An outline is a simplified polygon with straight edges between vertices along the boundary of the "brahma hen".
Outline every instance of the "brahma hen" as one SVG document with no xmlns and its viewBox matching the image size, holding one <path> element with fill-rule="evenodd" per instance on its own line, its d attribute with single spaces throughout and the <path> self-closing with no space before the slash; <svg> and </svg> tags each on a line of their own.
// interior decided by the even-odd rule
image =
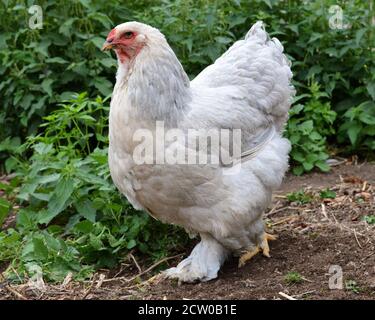
<svg viewBox="0 0 375 320">
<path fill-rule="evenodd" d="M 102 49 L 114 49 L 118 59 L 118 70 L 110 107 L 109 128 L 109 164 L 112 178 L 115 184 L 135 208 L 145 210 L 156 219 L 184 227 L 187 232 L 199 234 L 201 240 L 186 259 L 162 274 L 169 278 L 176 278 L 181 282 L 207 281 L 217 277 L 218 270 L 229 255 L 238 255 L 240 267 L 259 251 L 269 257 L 268 241 L 275 238 L 265 232 L 262 214 L 270 203 L 273 190 L 279 187 L 288 166 L 289 141 L 281 136 L 294 92 L 291 82 L 292 74 L 289 61 L 283 53 L 283 47 L 277 39 L 270 39 L 261 22 L 254 24 L 243 40 L 237 41 L 213 64 L 204 69 L 194 80 L 190 81 L 179 61 L 160 31 L 148 25 L 136 22 L 129 22 L 118 25 L 110 32 Z M 215 148 L 214 138 L 208 136 L 206 164 L 202 161 L 163 161 L 164 157 L 172 158 L 177 154 L 186 156 L 185 149 L 196 151 L 200 155 L 200 144 L 191 143 L 194 139 L 171 138 L 176 131 L 187 136 L 192 128 L 200 139 L 207 129 L 228 130 L 233 140 L 228 144 L 221 141 Z M 230 152 L 230 162 L 214 161 L 217 150 Z M 235 156 L 234 151 L 240 143 L 240 153 Z M 154 141 L 145 146 L 145 140 L 151 137 Z M 143 162 L 139 160 L 139 153 L 146 155 Z"/>
</svg>

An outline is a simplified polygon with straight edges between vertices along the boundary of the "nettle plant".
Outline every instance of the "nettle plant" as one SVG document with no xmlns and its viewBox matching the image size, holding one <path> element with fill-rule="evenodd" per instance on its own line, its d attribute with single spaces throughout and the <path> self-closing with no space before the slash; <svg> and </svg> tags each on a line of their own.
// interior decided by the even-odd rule
<svg viewBox="0 0 375 320">
<path fill-rule="evenodd" d="M 127 19 L 129 10 L 117 1 L 111 0 L 105 2 L 93 0 L 85 1 L 70 1 L 66 0 L 50 1 L 43 0 L 36 3 L 32 1 L 18 0 L 0 1 L 0 26 L 2 31 L 0 37 L 0 93 L 2 105 L 0 112 L 1 140 L 7 137 L 18 137 L 22 140 L 28 135 L 35 133 L 44 116 L 54 108 L 58 102 L 71 97 L 72 92 L 79 91 L 87 91 L 91 94 L 100 94 L 105 96 L 111 93 L 113 76 L 116 66 L 116 61 L 106 53 L 99 51 L 106 35 L 106 31 L 113 27 L 113 22 L 109 16 Z M 43 13 L 42 28 L 30 29 L 30 20 L 32 16 L 28 10 L 34 4 L 38 4 L 41 8 Z"/>
<path fill-rule="evenodd" d="M 292 145 L 292 149 L 290 155 L 294 163 L 293 169 L 293 173 L 300 176 L 302 173 L 311 171 L 314 167 L 318 167 L 321 171 L 328 171 L 329 167 L 326 161 L 329 156 L 327 145 L 327 138 L 335 133 L 333 125 L 337 115 L 331 108 L 330 101 L 322 102 L 323 99 L 327 100 L 327 94 L 320 91 L 320 87 L 316 82 L 312 82 L 309 88 L 310 92 L 296 97 L 294 104 L 289 113 L 290 116 L 285 133 Z"/>
<path fill-rule="evenodd" d="M 366 101 L 356 106 L 351 108 L 344 113 L 343 117 L 345 121 L 340 127 L 338 131 L 339 135 L 338 140 L 340 142 L 344 142 L 346 138 L 349 138 L 351 145 L 351 150 L 362 150 L 365 152 L 373 152 L 375 149 L 375 102 L 371 101 Z"/>
<path fill-rule="evenodd" d="M 42 272 L 46 280 L 61 281 L 71 271 L 77 279 L 87 278 L 98 267 L 113 267 L 133 248 L 147 255 L 153 260 L 166 256 L 173 249 L 177 249 L 187 238 L 178 228 L 174 228 L 156 221 L 144 212 L 134 210 L 124 197 L 117 191 L 110 177 L 107 159 L 108 99 L 97 98 L 91 101 L 84 92 L 69 101 L 59 104 L 59 108 L 44 119 L 43 132 L 36 136 L 30 137 L 18 152 L 19 156 L 13 156 L 13 161 L 18 164 L 15 175 L 19 186 L 13 190 L 21 207 L 17 210 L 17 221 L 16 226 L 0 233 L 0 261 L 10 261 L 10 266 L 7 271 L 8 277 L 15 279 L 16 275 L 11 270 L 17 270 L 18 275 L 24 278 Z M 32 152 L 27 162 L 21 156 L 26 152 Z"/>
<path fill-rule="evenodd" d="M 218 57 L 237 39 L 245 35 L 251 25 L 258 20 L 263 20 L 271 36 L 275 36 L 283 43 L 285 51 L 292 61 L 294 80 L 298 95 L 309 93 L 308 83 L 312 78 L 321 85 L 320 90 L 328 95 L 333 110 L 338 113 L 333 126 L 339 134 L 328 138 L 342 152 L 373 151 L 373 129 L 366 129 L 372 122 L 363 117 L 373 116 L 369 104 L 375 100 L 375 60 L 372 48 L 375 41 L 372 20 L 374 13 L 369 1 L 306 0 L 284 1 L 272 0 L 224 1 L 208 0 L 141 0 L 124 3 L 118 0 L 64 0 L 52 1 L 42 0 L 37 3 L 43 8 L 43 28 L 31 30 L 28 26 L 29 14 L 28 9 L 34 2 L 23 0 L 0 1 L 1 30 L 0 41 L 0 93 L 2 104 L 0 112 L 0 158 L 5 159 L 28 135 L 36 133 L 43 117 L 56 108 L 58 102 L 70 97 L 72 92 L 87 91 L 90 96 L 110 94 L 117 62 L 110 54 L 101 52 L 100 48 L 109 30 L 123 21 L 137 20 L 153 25 L 163 32 L 189 75 L 193 77 Z"/>
</svg>

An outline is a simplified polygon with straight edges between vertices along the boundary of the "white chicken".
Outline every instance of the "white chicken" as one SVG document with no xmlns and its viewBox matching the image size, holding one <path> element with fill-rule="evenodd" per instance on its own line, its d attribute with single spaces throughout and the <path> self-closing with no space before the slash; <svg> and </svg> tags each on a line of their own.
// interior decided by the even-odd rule
<svg viewBox="0 0 375 320">
<path fill-rule="evenodd" d="M 206 281 L 216 278 L 220 267 L 231 253 L 240 257 L 240 266 L 260 251 L 269 256 L 268 240 L 275 238 L 265 232 L 262 214 L 271 201 L 272 190 L 279 187 L 288 166 L 289 141 L 281 136 L 294 92 L 291 82 L 292 74 L 289 61 L 283 53 L 283 47 L 277 39 L 270 39 L 261 22 L 255 23 L 243 40 L 235 42 L 216 62 L 205 69 L 191 82 L 173 51 L 160 31 L 148 25 L 136 22 L 127 22 L 117 26 L 109 34 L 102 49 L 114 49 L 118 59 L 118 70 L 110 107 L 109 128 L 109 163 L 112 179 L 118 188 L 135 208 L 144 210 L 161 221 L 182 226 L 190 233 L 199 233 L 201 240 L 192 251 L 191 255 L 174 267 L 165 271 L 164 275 L 169 278 L 175 278 L 182 282 Z M 139 164 L 134 157 L 141 140 L 134 138 L 140 130 L 146 130 L 157 137 L 157 121 L 163 122 L 164 130 L 178 129 L 185 134 L 191 129 L 227 129 L 233 134 L 235 129 L 241 130 L 241 155 L 232 167 L 221 162 L 217 164 L 168 164 L 155 161 Z M 183 142 L 174 140 L 166 141 L 156 137 L 167 152 L 174 154 L 187 145 Z M 218 148 L 228 150 L 235 146 L 229 147 L 221 144 Z M 150 156 L 158 157 L 156 149 Z"/>
</svg>

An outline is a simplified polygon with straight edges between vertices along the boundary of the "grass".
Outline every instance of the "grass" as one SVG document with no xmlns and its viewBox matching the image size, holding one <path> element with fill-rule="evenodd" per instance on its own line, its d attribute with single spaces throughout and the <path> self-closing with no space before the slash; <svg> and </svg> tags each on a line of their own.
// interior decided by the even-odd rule
<svg viewBox="0 0 375 320">
<path fill-rule="evenodd" d="M 320 193 L 320 198 L 323 199 L 332 199 L 336 198 L 336 193 L 333 191 L 327 188 L 328 189 L 321 190 Z"/>
<path fill-rule="evenodd" d="M 303 190 L 298 190 L 300 191 L 288 193 L 286 196 L 287 196 L 287 200 L 290 202 L 294 202 L 298 204 L 305 204 L 310 203 L 312 202 L 314 198 L 311 194 L 307 193 Z"/>
<path fill-rule="evenodd" d="M 361 289 L 358 285 L 356 281 L 354 280 L 347 280 L 345 283 L 345 289 L 352 292 L 356 294 L 360 293 Z"/>
<path fill-rule="evenodd" d="M 375 224 L 375 215 L 367 215 L 363 217 L 363 220 L 368 223 L 368 224 L 373 225 Z"/>
<path fill-rule="evenodd" d="M 293 271 L 290 272 L 289 272 L 285 275 L 284 279 L 287 284 L 297 284 L 302 282 L 303 280 L 303 278 L 301 274 L 297 272 Z"/>
</svg>

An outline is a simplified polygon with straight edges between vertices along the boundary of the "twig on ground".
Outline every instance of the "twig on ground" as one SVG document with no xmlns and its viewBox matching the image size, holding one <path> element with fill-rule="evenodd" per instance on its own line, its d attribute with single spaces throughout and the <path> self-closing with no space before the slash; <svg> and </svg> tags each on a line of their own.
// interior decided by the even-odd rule
<svg viewBox="0 0 375 320">
<path fill-rule="evenodd" d="M 140 274 L 141 272 L 142 274 L 142 270 L 137 261 L 132 253 L 129 253 L 129 255 L 133 261 L 137 268 Z"/>
<path fill-rule="evenodd" d="M 7 290 L 19 299 L 22 300 L 29 300 L 9 285 L 6 285 L 4 286 L 6 290 Z"/>
<path fill-rule="evenodd" d="M 362 261 L 366 260 L 367 259 L 375 254 L 375 251 L 371 253 L 362 259 Z"/>
<path fill-rule="evenodd" d="M 330 212 L 331 214 L 334 219 L 335 223 L 340 225 L 340 224 L 337 219 L 333 212 L 331 210 Z"/>
<path fill-rule="evenodd" d="M 367 181 L 364 181 L 362 188 L 362 192 L 364 192 L 366 189 L 367 185 Z"/>
<path fill-rule="evenodd" d="M 292 221 L 293 220 L 299 217 L 297 215 L 293 215 L 288 217 L 287 217 L 279 220 L 273 223 L 272 222 L 272 226 L 274 226 L 282 224 L 286 222 Z"/>
<path fill-rule="evenodd" d="M 302 277 L 300 278 L 307 282 L 313 283 L 314 281 L 308 279 L 304 277 Z"/>
<path fill-rule="evenodd" d="M 326 209 L 325 204 L 322 203 L 321 206 L 322 212 L 325 218 L 329 221 L 331 220 L 329 219 L 326 211 Z"/>
<path fill-rule="evenodd" d="M 286 210 L 302 210 L 305 208 L 297 207 L 286 206 L 275 210 L 273 208 L 268 214 L 267 212 L 266 217 L 270 217 L 268 216 L 273 215 L 279 212 Z"/>
<path fill-rule="evenodd" d="M 315 293 L 316 291 L 317 290 L 313 290 L 305 292 L 295 295 L 293 296 L 295 297 L 302 297 L 308 294 Z"/>
<path fill-rule="evenodd" d="M 358 245 L 362 250 L 362 247 L 358 239 L 357 234 L 355 229 L 353 229 L 355 238 Z"/>
<path fill-rule="evenodd" d="M 285 298 L 289 300 L 297 300 L 297 299 L 291 296 L 286 294 L 287 293 L 281 292 L 279 292 L 279 296 L 280 295 Z"/>
<path fill-rule="evenodd" d="M 288 196 L 280 195 L 274 195 L 275 198 L 286 199 L 287 197 Z"/>
<path fill-rule="evenodd" d="M 71 281 L 73 276 L 73 273 L 71 272 L 70 271 L 64 279 L 63 284 L 62 282 L 61 287 L 65 288 Z"/>
<path fill-rule="evenodd" d="M 105 278 L 105 275 L 104 274 L 100 274 L 99 277 L 99 279 L 96 285 L 96 289 L 99 289 L 101 286 Z"/>
<path fill-rule="evenodd" d="M 93 287 L 95 283 L 95 274 L 94 274 L 89 287 L 85 292 L 84 290 L 84 293 L 81 299 L 82 299 L 82 300 L 86 298 L 91 291 L 91 290 Z"/>
<path fill-rule="evenodd" d="M 279 200 L 276 205 L 267 213 L 266 212 L 266 216 L 268 216 L 272 215 L 278 206 L 279 204 Z"/>
<path fill-rule="evenodd" d="M 18 273 L 14 268 L 13 266 L 10 266 L 11 270 L 14 272 L 18 279 L 21 284 L 23 281 Z"/>
</svg>

